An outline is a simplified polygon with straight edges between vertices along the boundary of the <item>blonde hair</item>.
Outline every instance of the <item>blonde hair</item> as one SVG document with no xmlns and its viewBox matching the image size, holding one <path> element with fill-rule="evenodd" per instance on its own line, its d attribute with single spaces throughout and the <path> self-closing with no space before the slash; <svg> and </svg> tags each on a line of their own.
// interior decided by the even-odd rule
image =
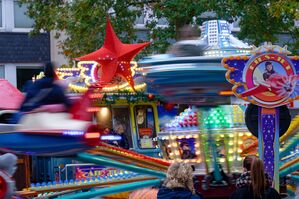
<svg viewBox="0 0 299 199">
<path fill-rule="evenodd" d="M 250 171 L 251 177 L 251 183 L 253 191 L 254 197 L 255 198 L 261 198 L 263 193 L 264 193 L 266 185 L 265 175 L 264 170 L 264 165 L 262 160 L 256 157 L 252 159 L 251 168 L 251 173 Z"/>
<path fill-rule="evenodd" d="M 168 188 L 172 189 L 173 188 L 179 188 L 177 187 L 185 188 L 189 190 L 194 194 L 195 194 L 195 191 L 193 183 L 193 178 L 192 180 L 193 175 L 193 171 L 190 165 L 186 163 L 172 163 L 168 169 L 166 179 L 163 185 Z"/>
</svg>

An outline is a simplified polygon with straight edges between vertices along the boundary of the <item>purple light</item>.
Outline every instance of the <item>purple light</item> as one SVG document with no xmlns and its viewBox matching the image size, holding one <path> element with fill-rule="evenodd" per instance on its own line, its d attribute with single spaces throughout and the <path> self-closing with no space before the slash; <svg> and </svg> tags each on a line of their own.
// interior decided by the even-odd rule
<svg viewBox="0 0 299 199">
<path fill-rule="evenodd" d="M 74 136 L 83 136 L 84 135 L 84 131 L 76 130 L 66 130 L 68 131 L 63 131 L 63 135 Z"/>
<path fill-rule="evenodd" d="M 274 147 L 275 127 L 275 115 L 271 114 L 263 114 L 262 117 L 262 128 L 264 147 L 264 164 L 266 173 L 272 177 L 273 179 L 274 173 Z"/>
<path fill-rule="evenodd" d="M 117 141 L 122 139 L 121 136 L 113 135 L 103 135 L 102 137 L 101 135 L 101 140 L 104 140 Z"/>
</svg>

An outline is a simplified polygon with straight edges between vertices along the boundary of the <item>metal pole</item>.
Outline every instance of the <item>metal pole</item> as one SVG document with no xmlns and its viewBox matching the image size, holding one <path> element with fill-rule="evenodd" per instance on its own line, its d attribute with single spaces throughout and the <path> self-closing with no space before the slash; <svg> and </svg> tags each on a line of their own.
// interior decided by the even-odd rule
<svg viewBox="0 0 299 199">
<path fill-rule="evenodd" d="M 279 150 L 280 146 L 279 137 L 279 113 L 279 108 L 275 108 L 275 130 L 274 147 L 274 188 L 279 192 L 280 185 L 279 180 Z"/>
<path fill-rule="evenodd" d="M 258 150 L 259 158 L 263 160 L 264 159 L 263 156 L 263 141 L 262 126 L 262 107 L 258 106 Z"/>
</svg>

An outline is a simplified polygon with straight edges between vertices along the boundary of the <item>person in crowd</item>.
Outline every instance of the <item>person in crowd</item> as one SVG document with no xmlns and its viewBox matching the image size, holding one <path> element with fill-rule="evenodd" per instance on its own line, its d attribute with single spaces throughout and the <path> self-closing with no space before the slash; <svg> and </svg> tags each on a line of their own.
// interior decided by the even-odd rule
<svg viewBox="0 0 299 199">
<path fill-rule="evenodd" d="M 119 123 L 118 125 L 117 123 L 115 130 L 116 128 L 115 132 L 113 129 L 110 133 L 112 135 L 120 136 L 121 138 L 120 140 L 116 140 L 111 143 L 111 144 L 121 148 L 128 149 L 129 149 L 129 142 L 125 134 L 125 129 L 124 125 Z"/>
<path fill-rule="evenodd" d="M 196 56 L 202 56 L 203 54 L 203 50 L 204 50 L 206 46 L 204 44 L 200 44 L 196 42 L 196 39 L 198 39 L 200 35 L 200 30 L 198 26 L 184 25 L 186 26 L 184 26 L 178 30 L 177 39 L 178 41 L 170 47 L 167 51 L 167 53 L 171 54 L 177 57 Z"/>
<path fill-rule="evenodd" d="M 148 199 L 200 199 L 202 198 L 199 193 L 197 193 L 194 187 L 193 180 L 194 180 L 193 176 L 193 172 L 195 168 L 186 163 L 178 163 L 178 162 L 170 165 L 168 169 L 166 178 L 163 184 L 161 184 L 159 189 L 155 187 L 146 188 L 137 190 L 131 193 L 129 199 L 141 199 L 139 198 Z"/>
<path fill-rule="evenodd" d="M 251 174 L 250 170 L 251 170 L 252 161 L 258 157 L 254 155 L 249 155 L 245 157 L 243 161 L 243 171 L 244 171 L 241 175 L 236 181 L 236 187 L 239 188 L 245 187 L 250 185 L 251 183 Z M 266 186 L 269 187 L 272 185 L 272 180 L 266 172 L 265 174 L 266 182 Z"/>
<path fill-rule="evenodd" d="M 252 157 L 246 157 L 243 163 L 244 167 L 247 171 L 245 173 L 249 172 L 250 175 L 246 175 L 245 179 L 244 176 L 237 180 L 237 185 L 238 189 L 232 194 L 230 198 L 233 199 L 279 199 L 281 198 L 277 191 L 269 186 L 269 180 L 266 178 L 264 170 L 264 165 L 262 160 L 255 156 L 250 156 Z M 250 169 L 248 172 L 248 165 L 250 165 Z"/>
<path fill-rule="evenodd" d="M 29 112 L 44 105 L 57 104 L 64 104 L 66 109 L 70 108 L 71 104 L 67 97 L 66 96 L 63 88 L 55 79 L 56 76 L 54 67 L 52 63 L 48 63 L 45 65 L 44 72 L 44 77 L 36 81 L 28 87 L 25 99 L 22 104 L 20 110 L 20 111 L 25 112 Z"/>
<path fill-rule="evenodd" d="M 193 170 L 191 166 L 189 164 L 181 162 L 179 164 L 178 162 L 170 165 L 167 172 L 167 176 L 163 184 L 162 188 L 160 188 L 157 195 L 157 199 L 199 199 L 202 198 L 198 195 L 196 193 L 193 182 Z"/>
<path fill-rule="evenodd" d="M 58 109 L 64 109 L 65 112 L 71 107 L 71 103 L 67 97 L 66 97 L 64 88 L 62 87 L 60 82 L 55 80 L 56 76 L 54 67 L 52 63 L 47 63 L 44 68 L 44 77 L 35 81 L 35 82 L 27 86 L 25 98 L 21 105 L 18 113 L 13 117 L 12 123 L 17 123 L 20 119 L 24 113 L 27 113 L 37 109 L 45 105 L 63 105 L 63 107 Z"/>
</svg>

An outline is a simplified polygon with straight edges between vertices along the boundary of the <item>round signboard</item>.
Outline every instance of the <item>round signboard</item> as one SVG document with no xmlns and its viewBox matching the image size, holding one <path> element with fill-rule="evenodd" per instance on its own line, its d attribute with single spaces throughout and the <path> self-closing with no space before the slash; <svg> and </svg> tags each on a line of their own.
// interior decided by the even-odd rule
<svg viewBox="0 0 299 199">
<path fill-rule="evenodd" d="M 260 104 L 265 107 L 276 107 L 282 105 L 288 98 L 293 92 L 295 88 L 297 79 L 296 72 L 291 61 L 287 57 L 274 53 L 267 53 L 255 56 L 248 61 L 244 70 L 243 76 L 243 80 L 246 84 L 248 90 L 254 90 L 250 97 Z"/>
</svg>

